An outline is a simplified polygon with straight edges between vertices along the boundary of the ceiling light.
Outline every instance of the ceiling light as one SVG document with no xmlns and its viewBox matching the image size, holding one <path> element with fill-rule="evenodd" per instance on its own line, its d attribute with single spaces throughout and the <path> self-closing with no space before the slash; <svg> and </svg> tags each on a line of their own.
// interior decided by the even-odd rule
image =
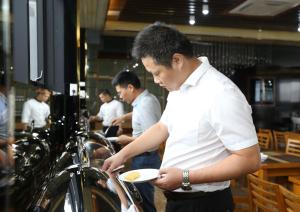
<svg viewBox="0 0 300 212">
<path fill-rule="evenodd" d="M 195 23 L 195 16 L 191 15 L 193 16 L 190 16 L 189 23 L 190 25 L 194 25 Z"/>
<path fill-rule="evenodd" d="M 203 4 L 202 7 L 202 14 L 204 15 L 208 15 L 209 13 L 209 6 L 207 4 Z"/>
<path fill-rule="evenodd" d="M 190 14 L 194 14 L 195 12 L 195 5 L 189 5 L 189 10 Z"/>
<path fill-rule="evenodd" d="M 298 11 L 298 27 L 297 31 L 300 32 L 300 8 Z"/>
</svg>

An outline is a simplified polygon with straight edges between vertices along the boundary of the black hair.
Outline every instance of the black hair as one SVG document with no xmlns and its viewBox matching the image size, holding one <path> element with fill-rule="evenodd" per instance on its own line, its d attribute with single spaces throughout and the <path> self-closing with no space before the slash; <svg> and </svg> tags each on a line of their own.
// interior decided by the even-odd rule
<svg viewBox="0 0 300 212">
<path fill-rule="evenodd" d="M 131 54 L 136 60 L 140 60 L 148 56 L 152 58 L 156 64 L 171 67 L 172 56 L 176 53 L 179 53 L 183 55 L 188 58 L 190 58 L 194 56 L 193 52 L 193 48 L 191 43 L 185 35 L 180 32 L 176 29 L 168 25 L 159 22 L 155 22 L 155 23 L 148 26 L 138 33 L 134 41 L 132 50 Z"/>
<path fill-rule="evenodd" d="M 100 91 L 99 94 L 100 96 L 100 94 L 107 95 L 111 97 L 112 96 L 110 91 L 108 89 L 104 89 Z"/>
<path fill-rule="evenodd" d="M 137 89 L 139 89 L 141 87 L 141 83 L 138 77 L 134 72 L 130 71 L 121 71 L 113 78 L 112 83 L 112 84 L 114 87 L 118 85 L 122 87 L 126 87 L 130 84 Z"/>
</svg>

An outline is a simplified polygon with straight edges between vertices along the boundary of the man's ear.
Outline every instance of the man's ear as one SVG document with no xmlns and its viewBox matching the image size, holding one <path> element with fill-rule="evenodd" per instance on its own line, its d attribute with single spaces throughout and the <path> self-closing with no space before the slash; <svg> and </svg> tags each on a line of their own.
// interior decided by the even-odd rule
<svg viewBox="0 0 300 212">
<path fill-rule="evenodd" d="M 172 57 L 172 68 L 176 69 L 177 67 L 177 69 L 182 67 L 183 66 L 183 62 L 184 60 L 183 55 L 178 53 L 174 53 Z"/>
<path fill-rule="evenodd" d="M 132 84 L 128 84 L 127 89 L 130 89 L 128 90 L 133 91 L 134 90 L 134 86 Z"/>
</svg>

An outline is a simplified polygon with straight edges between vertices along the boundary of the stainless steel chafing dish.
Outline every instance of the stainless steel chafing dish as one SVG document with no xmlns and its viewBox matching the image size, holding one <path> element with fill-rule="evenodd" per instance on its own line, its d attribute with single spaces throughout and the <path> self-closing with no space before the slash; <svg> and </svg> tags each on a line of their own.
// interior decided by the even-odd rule
<svg viewBox="0 0 300 212">
<path fill-rule="evenodd" d="M 34 204 L 32 204 L 30 210 L 57 211 L 121 211 L 121 204 L 127 208 L 134 204 L 137 207 L 142 200 L 137 190 L 133 184 L 122 182 L 116 177 L 110 176 L 101 170 L 102 165 L 104 160 L 115 153 L 112 145 L 104 136 L 98 133 L 88 133 L 90 134 L 76 136 L 75 143 L 68 145 L 70 150 L 63 153 L 57 161 L 53 169 L 55 173 L 43 186 L 39 195 Z M 78 148 L 75 152 L 74 144 Z"/>
</svg>

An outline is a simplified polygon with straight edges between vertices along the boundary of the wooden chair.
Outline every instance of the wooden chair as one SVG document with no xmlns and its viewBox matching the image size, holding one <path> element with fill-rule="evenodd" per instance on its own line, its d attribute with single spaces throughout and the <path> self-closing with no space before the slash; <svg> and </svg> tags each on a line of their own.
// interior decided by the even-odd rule
<svg viewBox="0 0 300 212">
<path fill-rule="evenodd" d="M 268 181 L 263 180 L 251 174 L 249 174 L 248 176 L 247 174 L 248 182 L 249 194 L 250 208 L 251 212 L 263 210 L 261 211 L 275 212 L 279 212 L 284 211 L 284 201 L 279 189 L 279 184 L 272 183 Z"/>
<path fill-rule="evenodd" d="M 296 139 L 288 138 L 286 149 L 286 154 L 292 155 L 300 157 L 300 140 Z"/>
<path fill-rule="evenodd" d="M 284 152 L 286 148 L 287 142 L 287 136 L 288 134 L 286 132 L 273 130 L 274 144 L 276 152 L 277 151 L 282 151 Z"/>
<path fill-rule="evenodd" d="M 265 149 L 266 150 L 270 149 L 270 137 L 269 133 L 259 132 L 258 131 L 257 136 L 259 145 L 261 149 Z"/>
<path fill-rule="evenodd" d="M 259 128 L 258 132 L 261 133 L 265 133 L 269 135 L 269 140 L 270 138 L 269 145 L 268 149 L 272 149 L 271 150 L 275 149 L 274 141 L 272 133 L 272 130 L 270 129 Z"/>
<path fill-rule="evenodd" d="M 245 186 L 244 187 L 243 182 L 240 182 L 242 178 L 238 179 L 232 179 L 230 185 L 233 198 L 234 206 L 234 212 L 249 212 L 249 207 L 250 209 L 249 202 L 249 196 L 247 186 Z"/>
<path fill-rule="evenodd" d="M 293 132 L 289 131 L 287 132 L 286 133 L 286 141 L 288 138 L 297 139 L 295 140 L 300 140 L 300 134 L 298 133 Z"/>
<path fill-rule="evenodd" d="M 290 191 L 284 187 L 282 186 L 280 186 L 280 191 L 282 198 L 283 196 L 284 202 L 285 211 L 290 212 L 299 212 L 300 210 L 300 196 Z"/>
</svg>

